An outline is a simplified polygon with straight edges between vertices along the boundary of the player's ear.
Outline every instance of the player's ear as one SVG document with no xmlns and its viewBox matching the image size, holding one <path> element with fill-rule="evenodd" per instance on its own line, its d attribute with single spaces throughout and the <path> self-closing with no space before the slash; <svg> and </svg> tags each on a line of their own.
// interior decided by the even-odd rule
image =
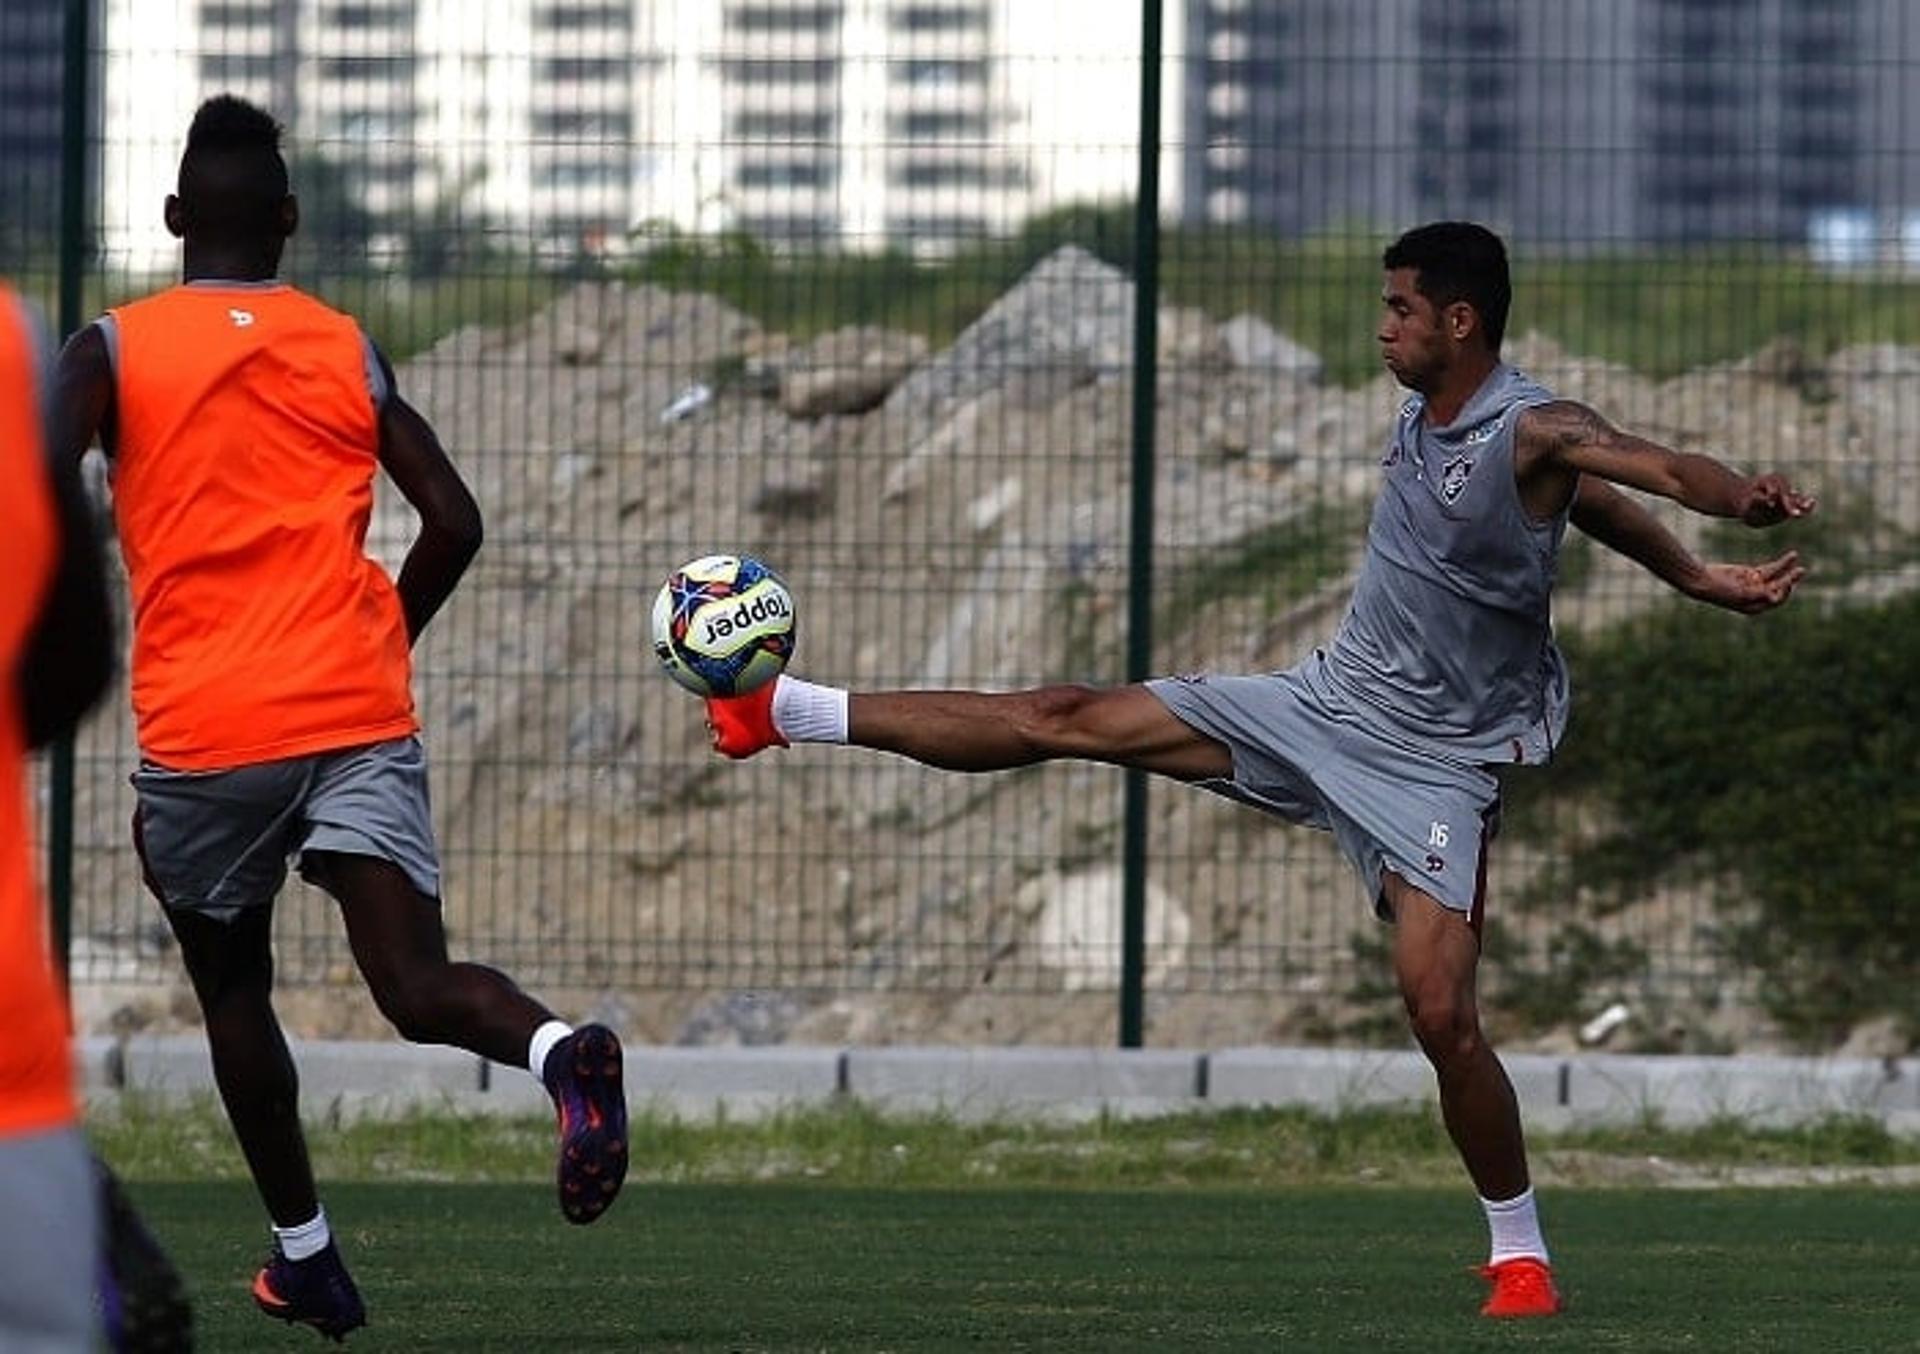
<svg viewBox="0 0 1920 1354">
<path fill-rule="evenodd" d="M 1442 318 L 1447 334 L 1456 342 L 1464 342 L 1478 326 L 1478 315 L 1467 301 L 1457 301 L 1445 308 Z"/>
<path fill-rule="evenodd" d="M 184 238 L 186 225 L 183 205 L 177 194 L 168 194 L 165 199 L 163 210 L 163 221 L 169 233 L 176 238 Z"/>
<path fill-rule="evenodd" d="M 298 200 L 296 195 L 289 193 L 281 201 L 278 211 L 280 232 L 283 239 L 293 236 L 297 231 L 300 217 Z"/>
</svg>

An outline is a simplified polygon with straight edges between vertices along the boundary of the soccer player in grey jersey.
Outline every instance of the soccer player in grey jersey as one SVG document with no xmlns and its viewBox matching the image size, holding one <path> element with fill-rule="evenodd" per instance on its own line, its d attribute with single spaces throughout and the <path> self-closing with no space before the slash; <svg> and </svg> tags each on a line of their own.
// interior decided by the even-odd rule
<svg viewBox="0 0 1920 1354">
<path fill-rule="evenodd" d="M 1360 580 L 1333 642 L 1283 673 L 1158 680 L 1106 689 L 1064 685 L 1011 693 L 944 691 L 849 693 L 787 676 L 749 696 L 707 702 L 716 749 L 735 758 L 794 741 L 840 742 L 897 753 L 938 768 L 982 772 L 1071 757 L 1136 767 L 1217 791 L 1287 819 L 1332 831 L 1381 917 L 1393 923 L 1392 962 L 1414 1034 L 1436 1072 L 1443 1117 L 1489 1217 L 1489 1317 L 1550 1315 L 1560 1308 L 1533 1198 L 1515 1093 L 1479 1026 L 1475 989 L 1487 845 L 1498 806 L 1497 765 L 1547 762 L 1565 726 L 1569 683 L 1548 619 L 1558 551 L 1569 522 L 1696 600 L 1750 614 L 1784 604 L 1805 572 L 1794 551 L 1756 565 L 1702 562 L 1618 485 L 1657 494 L 1700 513 L 1765 527 L 1812 512 L 1815 503 L 1777 474 L 1745 475 L 1707 456 L 1678 452 L 1617 430 L 1591 409 L 1555 397 L 1499 359 L 1511 292 L 1504 245 L 1474 223 L 1440 222 L 1410 230 L 1385 251 L 1379 343 L 1386 366 L 1411 393 L 1392 426 Z"/>
</svg>

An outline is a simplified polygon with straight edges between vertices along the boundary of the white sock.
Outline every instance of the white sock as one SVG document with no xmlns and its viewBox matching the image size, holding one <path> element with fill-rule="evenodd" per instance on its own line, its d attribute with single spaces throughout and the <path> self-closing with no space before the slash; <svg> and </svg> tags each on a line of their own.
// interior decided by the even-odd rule
<svg viewBox="0 0 1920 1354">
<path fill-rule="evenodd" d="M 293 1227 L 272 1226 L 272 1231 L 282 1253 L 289 1261 L 300 1261 L 319 1253 L 330 1243 L 331 1235 L 326 1215 L 322 1206 L 311 1220 Z"/>
<path fill-rule="evenodd" d="M 1548 1264 L 1549 1255 L 1541 1233 L 1534 1193 L 1530 1187 L 1521 1194 L 1505 1201 L 1481 1200 L 1488 1221 L 1490 1233 L 1490 1264 L 1497 1264 L 1510 1259 L 1531 1257 Z"/>
<path fill-rule="evenodd" d="M 776 679 L 771 712 L 775 727 L 791 742 L 846 743 L 848 728 L 848 693 L 843 689 L 821 686 L 783 674 Z"/>
<path fill-rule="evenodd" d="M 531 1037 L 528 1053 L 528 1069 L 534 1077 L 544 1083 L 544 1070 L 548 1056 L 556 1045 L 574 1032 L 571 1026 L 556 1018 L 540 1024 Z"/>
</svg>

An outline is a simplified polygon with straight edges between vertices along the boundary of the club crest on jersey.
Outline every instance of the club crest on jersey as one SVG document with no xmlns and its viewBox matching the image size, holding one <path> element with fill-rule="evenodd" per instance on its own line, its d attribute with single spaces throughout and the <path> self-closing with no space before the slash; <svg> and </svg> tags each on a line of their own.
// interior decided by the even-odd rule
<svg viewBox="0 0 1920 1354">
<path fill-rule="evenodd" d="M 1464 491 L 1474 466 L 1473 457 L 1461 454 L 1443 464 L 1440 481 L 1440 495 L 1446 503 L 1453 504 Z"/>
</svg>

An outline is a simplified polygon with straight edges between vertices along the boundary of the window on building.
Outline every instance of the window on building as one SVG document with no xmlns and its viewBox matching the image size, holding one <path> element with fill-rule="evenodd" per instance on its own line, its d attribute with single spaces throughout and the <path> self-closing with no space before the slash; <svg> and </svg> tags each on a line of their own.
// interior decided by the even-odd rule
<svg viewBox="0 0 1920 1354">
<path fill-rule="evenodd" d="M 532 19 L 535 31 L 556 32 L 595 29 L 624 29 L 630 26 L 631 11 L 629 5 L 614 3 L 541 4 L 535 8 Z"/>
<path fill-rule="evenodd" d="M 248 3 L 244 0 L 211 0 L 201 5 L 200 18 L 203 27 L 216 29 L 251 28 L 270 26 L 274 17 L 272 7 Z"/>
<path fill-rule="evenodd" d="M 988 222 L 982 215 L 962 213 L 943 213 L 939 214 L 904 214 L 889 221 L 888 233 L 911 244 L 927 244 L 946 245 L 979 238 L 988 233 Z"/>
<path fill-rule="evenodd" d="M 632 118 L 627 110 L 590 110 L 569 108 L 558 110 L 535 110 L 530 117 L 531 130 L 536 137 L 553 138 L 609 139 L 623 140 L 631 136 Z"/>
<path fill-rule="evenodd" d="M 722 69 L 726 79 L 743 84 L 791 85 L 800 84 L 823 84 L 838 78 L 840 64 L 836 59 L 737 59 L 724 61 Z"/>
<path fill-rule="evenodd" d="M 832 163 L 817 160 L 783 159 L 743 162 L 737 168 L 735 178 L 738 187 L 753 189 L 805 189 L 814 190 L 832 187 L 838 177 Z"/>
<path fill-rule="evenodd" d="M 984 85 L 987 80 L 987 62 L 983 60 L 937 59 L 918 58 L 899 63 L 895 80 L 919 88 L 954 88 L 972 85 Z"/>
<path fill-rule="evenodd" d="M 824 33 L 834 30 L 840 24 L 842 7 L 838 2 L 812 4 L 740 4 L 729 6 L 725 12 L 725 23 L 730 30 L 742 34 L 795 33 Z"/>
<path fill-rule="evenodd" d="M 927 110 L 898 114 L 889 119 L 890 135 L 910 140 L 981 139 L 990 134 L 989 121 L 986 113 L 955 110 Z"/>
<path fill-rule="evenodd" d="M 950 161 L 932 161 L 920 163 L 911 163 L 897 167 L 889 175 L 890 181 L 897 186 L 908 188 L 983 188 L 995 185 L 995 176 L 990 167 L 978 162 Z"/>
<path fill-rule="evenodd" d="M 237 83 L 270 80 L 276 71 L 276 56 L 270 53 L 232 54 L 208 53 L 199 58 L 199 74 L 204 83 L 215 86 L 230 86 Z"/>
<path fill-rule="evenodd" d="M 412 5 L 392 6 L 379 4 L 360 3 L 331 5 L 321 11 L 322 23 L 345 29 L 377 29 L 392 30 L 412 27 L 415 18 Z"/>
<path fill-rule="evenodd" d="M 535 76 L 537 80 L 605 83 L 625 80 L 633 65 L 625 58 L 609 57 L 551 57 L 535 62 Z"/>
<path fill-rule="evenodd" d="M 810 214 L 743 214 L 737 224 L 746 233 L 757 238 L 779 241 L 817 240 L 833 235 L 838 229 L 838 220 L 835 216 Z"/>
<path fill-rule="evenodd" d="M 832 139 L 838 122 L 833 111 L 817 110 L 782 111 L 741 110 L 731 114 L 728 121 L 729 135 L 745 140 L 815 141 Z"/>
<path fill-rule="evenodd" d="M 625 188 L 628 178 L 624 165 L 603 160 L 551 161 L 536 167 L 532 177 L 536 188 L 551 189 L 614 191 Z"/>
<path fill-rule="evenodd" d="M 904 4 L 894 12 L 891 23 L 896 30 L 912 33 L 983 33 L 988 28 L 988 14 L 983 7 L 973 4 L 949 3 Z"/>
<path fill-rule="evenodd" d="M 396 55 L 376 56 L 341 56 L 325 58 L 319 64 L 321 76 L 329 80 L 360 81 L 407 82 L 412 80 L 415 72 L 415 60 L 412 56 Z"/>
</svg>

